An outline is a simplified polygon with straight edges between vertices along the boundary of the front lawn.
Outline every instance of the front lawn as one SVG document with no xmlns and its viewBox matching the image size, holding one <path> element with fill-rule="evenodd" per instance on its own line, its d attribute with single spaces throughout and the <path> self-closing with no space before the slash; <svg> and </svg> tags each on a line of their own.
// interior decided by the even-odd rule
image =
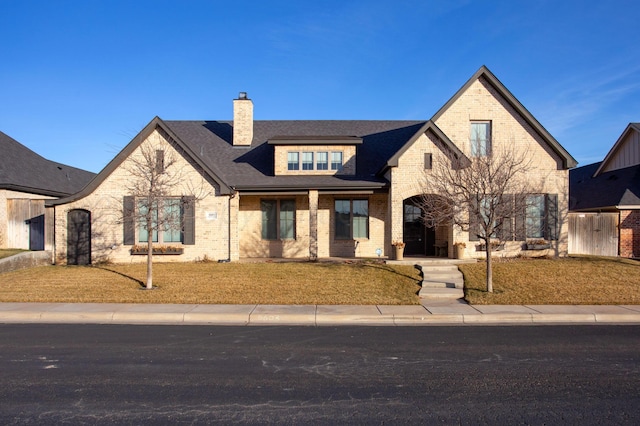
<svg viewBox="0 0 640 426">
<path fill-rule="evenodd" d="M 0 259 L 2 259 L 8 257 L 24 252 L 26 250 L 16 249 L 0 249 Z"/>
<path fill-rule="evenodd" d="M 519 259 L 494 261 L 493 284 L 494 294 L 486 293 L 485 275 L 486 269 L 484 261 L 474 264 L 459 265 L 465 279 L 465 299 L 472 304 L 512 304 L 516 305 L 529 304 L 640 304 L 640 262 L 622 259 L 590 257 L 585 256 L 555 259 Z"/>
<path fill-rule="evenodd" d="M 267 263 L 154 263 L 154 290 L 142 290 L 146 275 L 146 264 L 131 264 L 87 267 L 73 266 L 47 266 L 5 273 L 0 275 L 0 302 L 59 302 L 215 304 L 314 304 L 411 305 L 419 304 L 418 292 L 420 276 L 414 267 L 367 262 Z"/>
</svg>

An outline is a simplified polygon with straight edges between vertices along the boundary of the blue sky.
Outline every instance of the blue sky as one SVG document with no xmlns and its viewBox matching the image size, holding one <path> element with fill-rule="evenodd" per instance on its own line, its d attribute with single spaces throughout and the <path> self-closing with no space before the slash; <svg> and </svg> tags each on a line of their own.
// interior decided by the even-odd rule
<svg viewBox="0 0 640 426">
<path fill-rule="evenodd" d="M 640 122 L 640 31 L 637 24 L 640 1 L 545 1 L 383 0 L 359 1 L 169 1 L 159 0 L 0 1 L 0 130 L 48 159 L 98 172 L 156 115 L 168 120 L 231 120 L 233 99 L 244 90 L 254 102 L 254 119 L 429 119 L 482 65 L 486 65 L 526 107 L 583 166 L 602 159 L 629 122 Z"/>
</svg>

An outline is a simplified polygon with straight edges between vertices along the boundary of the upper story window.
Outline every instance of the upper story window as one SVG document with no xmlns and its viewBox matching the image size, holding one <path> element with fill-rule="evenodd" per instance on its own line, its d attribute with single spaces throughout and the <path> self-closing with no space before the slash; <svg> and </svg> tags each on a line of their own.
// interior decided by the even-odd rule
<svg viewBox="0 0 640 426">
<path fill-rule="evenodd" d="M 328 152 L 318 152 L 317 155 L 316 169 L 319 170 L 328 170 Z"/>
<path fill-rule="evenodd" d="M 287 156 L 288 166 L 288 170 L 299 170 L 299 153 L 297 152 L 288 152 Z"/>
<path fill-rule="evenodd" d="M 313 170 L 314 168 L 314 153 L 312 152 L 302 152 L 302 170 Z"/>
<path fill-rule="evenodd" d="M 491 154 L 491 122 L 487 121 L 478 121 L 476 122 L 471 122 L 470 133 L 471 155 L 473 157 L 487 156 Z"/>
<path fill-rule="evenodd" d="M 343 153 L 341 152 L 337 152 L 333 151 L 335 152 L 331 152 L 331 170 L 335 170 L 338 171 L 342 170 L 343 162 Z"/>
</svg>

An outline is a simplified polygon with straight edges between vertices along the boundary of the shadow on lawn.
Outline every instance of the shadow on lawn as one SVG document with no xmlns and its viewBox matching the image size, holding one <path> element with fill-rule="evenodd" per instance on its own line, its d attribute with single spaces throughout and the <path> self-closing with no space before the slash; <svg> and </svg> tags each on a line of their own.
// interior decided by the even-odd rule
<svg viewBox="0 0 640 426">
<path fill-rule="evenodd" d="M 115 270 L 107 268 L 107 267 L 98 266 L 97 269 L 99 269 L 113 273 L 125 278 L 129 279 L 135 282 L 141 286 L 142 287 L 146 287 L 146 284 L 142 281 L 131 276 Z"/>
</svg>

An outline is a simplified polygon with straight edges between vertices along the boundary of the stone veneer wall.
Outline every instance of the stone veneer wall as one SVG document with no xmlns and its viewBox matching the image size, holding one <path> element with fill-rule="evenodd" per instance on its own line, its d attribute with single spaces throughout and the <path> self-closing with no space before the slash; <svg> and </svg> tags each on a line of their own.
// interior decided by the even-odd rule
<svg viewBox="0 0 640 426">
<path fill-rule="evenodd" d="M 184 248 L 184 253 L 180 255 L 154 255 L 155 261 L 168 262 L 194 261 L 205 257 L 214 260 L 232 258 L 237 259 L 237 248 L 233 247 L 234 240 L 232 236 L 230 249 L 228 234 L 231 229 L 233 233 L 237 224 L 229 221 L 229 207 L 230 197 L 221 195 L 218 187 L 204 178 L 162 135 L 155 131 L 141 144 L 152 146 L 154 150 L 164 149 L 166 158 L 174 154 L 178 162 L 167 171 L 181 172 L 181 185 L 174 190 L 176 198 L 182 195 L 196 195 L 198 199 L 195 211 L 195 245 L 183 245 L 179 243 L 167 243 L 162 245 L 176 245 Z M 141 156 L 140 147 L 111 174 L 107 176 L 94 192 L 79 200 L 55 207 L 55 262 L 62 264 L 66 264 L 67 214 L 72 209 L 84 209 L 91 212 L 92 250 L 92 263 L 107 261 L 119 263 L 142 262 L 146 261 L 146 256 L 130 255 L 131 245 L 123 245 L 123 226 L 122 222 L 123 198 L 126 194 L 126 188 L 131 182 L 131 174 L 127 171 L 131 164 L 131 158 Z M 136 228 L 136 242 L 138 237 Z"/>
<path fill-rule="evenodd" d="M 640 210 L 620 210 L 620 232 L 619 243 L 620 247 L 619 252 L 620 257 L 629 258 L 640 258 Z"/>
</svg>

